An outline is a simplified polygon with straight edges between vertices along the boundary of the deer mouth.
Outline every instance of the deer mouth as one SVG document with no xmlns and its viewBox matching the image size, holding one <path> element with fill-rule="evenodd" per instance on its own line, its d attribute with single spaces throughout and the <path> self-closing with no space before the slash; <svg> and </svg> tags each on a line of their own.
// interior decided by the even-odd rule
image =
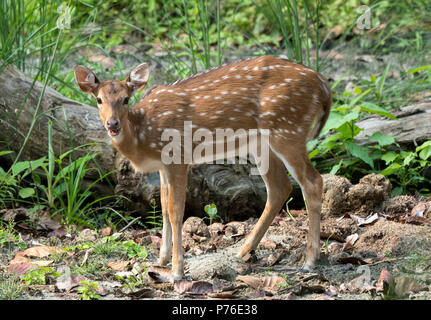
<svg viewBox="0 0 431 320">
<path fill-rule="evenodd" d="M 109 136 L 113 137 L 118 136 L 120 132 L 120 128 L 116 129 L 108 129 L 108 132 Z"/>
</svg>

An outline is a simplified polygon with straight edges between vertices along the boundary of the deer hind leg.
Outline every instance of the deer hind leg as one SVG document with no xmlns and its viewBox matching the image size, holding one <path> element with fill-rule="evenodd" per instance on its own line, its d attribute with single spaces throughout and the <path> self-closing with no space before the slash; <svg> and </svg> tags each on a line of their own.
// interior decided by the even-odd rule
<svg viewBox="0 0 431 320">
<path fill-rule="evenodd" d="M 172 229 L 169 217 L 168 208 L 168 186 L 166 174 L 162 170 L 159 172 L 160 176 L 160 193 L 162 212 L 163 219 L 162 240 L 162 244 L 160 249 L 159 262 L 161 265 L 165 265 L 170 262 L 172 255 Z"/>
<path fill-rule="evenodd" d="M 263 212 L 260 218 L 243 245 L 237 256 L 241 258 L 252 250 L 256 249 L 259 243 L 272 222 L 276 214 L 279 213 L 284 203 L 287 199 L 292 189 L 286 170 L 282 161 L 271 151 L 269 151 L 269 158 L 268 169 L 266 173 L 261 172 L 267 191 L 267 201 Z"/>
<path fill-rule="evenodd" d="M 307 244 L 306 257 L 303 269 L 308 270 L 312 270 L 320 256 L 320 219 L 322 196 L 322 192 L 323 184 L 321 175 L 313 166 L 307 155 L 305 144 L 300 144 L 295 146 L 293 141 L 286 149 L 286 143 L 282 144 L 280 140 L 270 144 L 271 148 L 284 163 L 288 170 L 300 185 L 306 201 L 309 217 L 309 228 L 307 238 Z"/>
<path fill-rule="evenodd" d="M 167 189 L 168 196 L 167 205 L 167 209 L 172 230 L 172 240 L 173 244 L 172 257 L 172 280 L 175 281 L 182 279 L 184 272 L 184 262 L 182 242 L 182 228 L 185 204 L 186 196 L 188 165 L 171 165 L 164 168 L 164 169 L 167 180 Z"/>
</svg>

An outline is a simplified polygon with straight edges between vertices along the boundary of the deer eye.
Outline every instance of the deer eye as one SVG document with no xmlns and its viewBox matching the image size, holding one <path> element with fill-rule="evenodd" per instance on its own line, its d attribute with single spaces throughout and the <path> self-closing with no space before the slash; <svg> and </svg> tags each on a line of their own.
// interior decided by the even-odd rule
<svg viewBox="0 0 431 320">
<path fill-rule="evenodd" d="M 123 104 L 124 102 L 124 104 L 128 104 L 129 100 L 129 97 L 125 97 L 124 100 Z"/>
<path fill-rule="evenodd" d="M 102 104 L 102 102 L 101 98 L 98 97 L 97 99 L 97 103 L 100 104 Z"/>
</svg>

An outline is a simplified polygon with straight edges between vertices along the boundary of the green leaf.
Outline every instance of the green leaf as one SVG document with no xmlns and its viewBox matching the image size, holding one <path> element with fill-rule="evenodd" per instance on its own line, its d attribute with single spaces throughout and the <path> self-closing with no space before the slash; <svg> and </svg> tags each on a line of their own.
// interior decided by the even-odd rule
<svg viewBox="0 0 431 320">
<path fill-rule="evenodd" d="M 417 147 L 416 150 L 416 152 L 419 152 L 420 150 L 419 157 L 423 160 L 427 160 L 431 155 L 431 141 L 427 141 L 422 144 L 422 145 Z"/>
<path fill-rule="evenodd" d="M 362 89 L 359 87 L 355 87 L 354 92 L 355 95 L 358 95 L 362 93 Z"/>
<path fill-rule="evenodd" d="M 15 152 L 13 151 L 7 150 L 9 151 L 0 151 L 0 156 L 6 155 Z"/>
<path fill-rule="evenodd" d="M 33 188 L 23 188 L 19 190 L 19 196 L 24 199 L 34 195 L 35 193 Z"/>
<path fill-rule="evenodd" d="M 351 155 L 360 159 L 366 163 L 371 167 L 374 168 L 374 164 L 372 159 L 369 155 L 368 152 L 368 148 L 360 146 L 352 142 L 347 141 L 344 143 L 348 151 Z"/>
<path fill-rule="evenodd" d="M 335 175 L 341 167 L 343 163 L 343 161 L 342 159 L 339 163 L 332 167 L 331 171 L 328 173 L 331 175 Z"/>
<path fill-rule="evenodd" d="M 415 73 L 420 71 L 430 69 L 431 71 L 431 65 L 425 65 L 427 66 L 423 66 L 411 69 L 408 71 L 407 72 L 408 74 Z"/>
<path fill-rule="evenodd" d="M 46 157 L 42 157 L 42 158 L 36 160 L 30 161 L 25 161 L 17 162 L 12 168 L 12 172 L 14 176 L 15 176 L 28 169 L 32 170 L 32 171 L 38 168 L 39 167 L 44 165 L 46 161 Z"/>
<path fill-rule="evenodd" d="M 409 166 L 411 162 L 415 159 L 416 155 L 416 154 L 412 152 L 408 152 L 406 157 L 405 157 L 403 162 L 403 166 Z"/>
<path fill-rule="evenodd" d="M 391 165 L 380 172 L 381 174 L 386 176 L 391 175 L 395 171 L 400 168 L 401 168 L 401 165 L 397 163 L 392 163 Z"/>
<path fill-rule="evenodd" d="M 381 158 L 384 162 L 385 160 L 386 165 L 388 165 L 388 164 L 393 162 L 398 156 L 398 154 L 392 151 L 385 153 Z"/>
<path fill-rule="evenodd" d="M 217 208 L 215 204 L 209 204 L 204 207 L 205 212 L 211 217 L 216 217 L 217 213 Z"/>
<path fill-rule="evenodd" d="M 426 148 L 422 150 L 419 154 L 419 157 L 423 160 L 427 160 L 431 155 L 431 147 L 426 147 Z"/>
<path fill-rule="evenodd" d="M 309 159 L 311 159 L 320 153 L 321 152 L 317 149 L 315 149 L 309 153 Z"/>
<path fill-rule="evenodd" d="M 391 145 L 391 144 L 395 143 L 395 138 L 392 136 L 385 135 L 379 132 L 375 132 L 372 136 L 369 137 L 370 141 L 376 142 L 381 146 Z"/>
<path fill-rule="evenodd" d="M 360 128 L 354 124 L 350 123 L 344 123 L 344 124 L 335 130 L 341 133 L 343 137 L 348 138 L 352 138 L 352 139 L 362 131 L 363 129 Z"/>
<path fill-rule="evenodd" d="M 344 115 L 341 114 L 336 112 L 331 112 L 331 113 L 323 129 L 321 134 L 323 134 L 327 132 L 332 129 L 337 129 L 339 128 L 346 123 L 352 121 L 357 120 L 359 117 L 359 113 L 355 112 L 351 112 Z"/>
<path fill-rule="evenodd" d="M 370 113 L 379 115 L 395 120 L 397 120 L 397 118 L 383 108 L 375 104 L 368 102 L 363 102 L 361 105 L 361 109 L 362 111 Z"/>
</svg>

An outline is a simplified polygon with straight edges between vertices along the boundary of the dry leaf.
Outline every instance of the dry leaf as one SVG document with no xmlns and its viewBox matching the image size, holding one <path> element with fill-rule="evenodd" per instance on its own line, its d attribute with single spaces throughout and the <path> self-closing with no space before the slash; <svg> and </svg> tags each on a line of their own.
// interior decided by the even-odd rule
<svg viewBox="0 0 431 320">
<path fill-rule="evenodd" d="M 208 229 L 212 237 L 213 236 L 220 235 L 222 234 L 224 229 L 224 225 L 222 223 L 216 222 L 208 226 Z"/>
<path fill-rule="evenodd" d="M 159 248 L 161 245 L 162 239 L 160 239 L 162 238 L 154 235 L 152 235 L 150 236 L 151 240 L 152 243 L 157 245 Z"/>
<path fill-rule="evenodd" d="M 67 232 L 67 228 L 63 226 L 64 227 L 61 227 L 52 231 L 47 234 L 48 237 L 55 237 L 60 238 L 66 236 Z"/>
<path fill-rule="evenodd" d="M 31 270 L 35 268 L 35 267 L 33 264 L 29 263 L 15 263 L 10 265 L 9 266 L 7 270 L 7 271 L 19 276 L 26 274 Z"/>
<path fill-rule="evenodd" d="M 427 219 L 423 217 L 419 216 L 410 216 L 406 215 L 399 220 L 402 222 L 417 225 L 422 225 L 427 222 Z"/>
<path fill-rule="evenodd" d="M 107 227 L 106 227 L 100 230 L 100 234 L 102 237 L 109 236 L 111 234 L 112 230 L 109 226 Z"/>
<path fill-rule="evenodd" d="M 130 263 L 130 261 L 115 261 L 107 264 L 107 266 L 116 271 L 124 271 L 126 268 Z"/>
<path fill-rule="evenodd" d="M 391 273 L 385 268 L 383 268 L 380 275 L 376 285 L 376 292 L 382 292 L 386 294 L 390 291 L 394 291 L 395 285 L 395 281 Z"/>
<path fill-rule="evenodd" d="M 278 252 L 273 253 L 269 255 L 266 259 L 265 264 L 266 267 L 270 267 L 278 263 L 284 256 L 286 252 L 286 250 L 278 250 Z"/>
<path fill-rule="evenodd" d="M 273 276 L 265 277 L 262 280 L 262 286 L 264 290 L 269 291 L 277 291 L 286 286 L 287 284 L 286 280 L 280 276 L 272 275 Z"/>
<path fill-rule="evenodd" d="M 427 209 L 427 205 L 424 203 L 420 203 L 414 207 L 411 212 L 411 216 L 414 216 L 423 217 L 424 213 Z"/>
<path fill-rule="evenodd" d="M 359 236 L 357 233 L 355 233 L 349 236 L 344 240 L 346 240 L 346 244 L 348 244 L 352 246 L 353 246 L 356 241 L 358 240 Z"/>
<path fill-rule="evenodd" d="M 368 225 L 373 223 L 379 219 L 379 217 L 378 213 L 375 213 L 371 215 L 366 218 L 365 219 L 358 216 L 351 214 L 347 213 L 337 219 L 338 222 L 345 218 L 345 217 L 349 217 L 356 221 L 358 224 L 358 226 Z"/>
<path fill-rule="evenodd" d="M 414 279 L 406 277 L 402 277 L 404 278 L 396 278 L 395 292 L 397 296 L 401 298 L 405 296 L 410 293 L 416 293 L 422 291 L 428 290 L 428 288 L 414 280 Z"/>
<path fill-rule="evenodd" d="M 48 256 L 55 253 L 63 253 L 64 251 L 63 249 L 51 246 L 37 246 L 26 249 L 21 253 L 26 256 L 31 256 L 41 258 Z"/>
<path fill-rule="evenodd" d="M 9 269 L 16 274 L 20 272 L 23 273 L 35 266 L 40 266 L 45 267 L 50 265 L 55 261 L 51 260 L 33 260 L 26 257 L 25 256 L 25 251 L 23 252 L 18 252 L 15 256 L 9 263 Z M 22 265 L 24 266 L 19 266 Z"/>
<path fill-rule="evenodd" d="M 174 283 L 174 290 L 180 294 L 188 294 L 203 295 L 214 292 L 213 291 L 213 286 L 211 283 L 204 281 L 194 281 L 182 280 Z"/>
<path fill-rule="evenodd" d="M 232 299 L 237 298 L 235 295 L 235 294 L 237 291 L 238 290 L 234 290 L 230 291 L 218 292 L 213 292 L 208 294 L 208 297 L 220 299 Z"/>
<path fill-rule="evenodd" d="M 236 278 L 236 280 L 241 281 L 245 283 L 255 289 L 258 289 L 262 284 L 262 283 L 261 279 L 255 276 L 242 275 L 238 275 Z"/>
<path fill-rule="evenodd" d="M 238 275 L 235 279 L 245 283 L 253 288 L 257 290 L 262 289 L 266 291 L 277 291 L 281 288 L 282 288 L 287 284 L 285 279 L 279 276 L 274 275 L 261 278 L 253 276 L 249 276 L 245 275 L 245 276 Z"/>
<path fill-rule="evenodd" d="M 347 237 L 346 236 L 346 241 L 343 247 L 343 250 L 347 250 L 353 248 L 354 245 L 357 240 L 358 240 L 359 236 L 357 233 L 355 233 L 351 235 Z"/>
</svg>

